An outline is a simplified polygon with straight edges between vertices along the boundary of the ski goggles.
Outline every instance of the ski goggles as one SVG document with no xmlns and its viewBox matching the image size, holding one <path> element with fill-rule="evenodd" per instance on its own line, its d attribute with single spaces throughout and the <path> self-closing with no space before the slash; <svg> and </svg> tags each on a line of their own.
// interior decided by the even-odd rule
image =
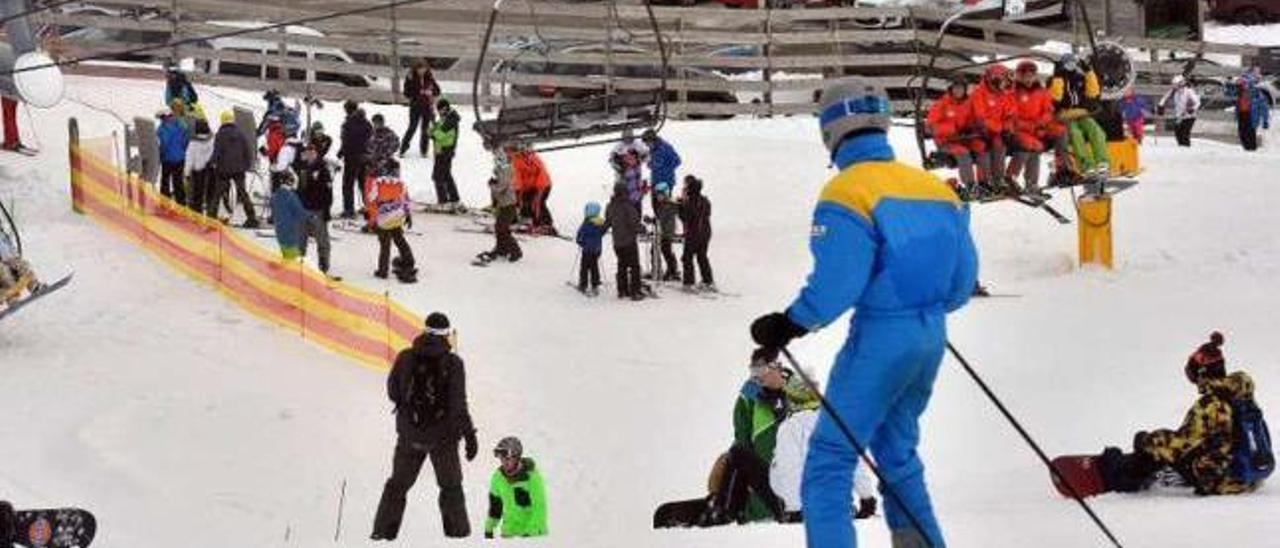
<svg viewBox="0 0 1280 548">
<path fill-rule="evenodd" d="M 843 101 L 830 105 L 820 113 L 820 122 L 823 126 L 841 117 L 852 115 L 884 115 L 888 116 L 891 112 L 891 106 L 888 100 L 884 97 L 872 95 L 869 95 Z"/>
</svg>

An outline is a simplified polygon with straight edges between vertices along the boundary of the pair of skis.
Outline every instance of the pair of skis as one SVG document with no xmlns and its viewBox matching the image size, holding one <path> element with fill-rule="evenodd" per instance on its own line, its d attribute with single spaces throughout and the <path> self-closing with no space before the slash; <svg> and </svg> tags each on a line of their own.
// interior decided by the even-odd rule
<svg viewBox="0 0 1280 548">
<path fill-rule="evenodd" d="M 0 321 L 8 316 L 15 313 L 35 301 L 60 289 L 69 284 L 75 272 L 73 272 L 52 283 L 37 288 L 31 291 L 27 296 L 16 299 L 0 310 Z"/>
</svg>

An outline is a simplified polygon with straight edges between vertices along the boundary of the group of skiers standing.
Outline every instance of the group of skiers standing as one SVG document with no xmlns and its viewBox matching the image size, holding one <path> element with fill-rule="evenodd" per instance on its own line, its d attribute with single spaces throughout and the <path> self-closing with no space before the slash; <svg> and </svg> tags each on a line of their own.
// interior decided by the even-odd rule
<svg viewBox="0 0 1280 548">
<path fill-rule="evenodd" d="M 1055 158 L 1055 171 L 1050 181 L 1107 173 L 1109 163 L 1105 134 L 1092 116 L 1102 95 L 1096 73 L 1073 53 L 1060 57 L 1048 86 L 1042 81 L 1037 64 L 1030 60 L 1021 61 L 1012 72 L 1001 63 L 988 67 L 972 92 L 964 76 L 951 81 L 947 93 L 933 105 L 927 116 L 927 124 L 939 149 L 954 159 L 959 170 L 962 193 L 971 197 L 1009 192 L 1039 194 L 1039 177 L 1041 154 L 1051 150 Z M 1026 186 L 1020 189 L 1015 181 L 1021 175 Z"/>
<path fill-rule="evenodd" d="M 609 162 L 615 174 L 613 194 L 606 208 L 595 202 L 587 203 L 576 240 L 580 247 L 578 290 L 587 295 L 598 295 L 600 283 L 599 264 L 604 234 L 610 232 L 617 263 L 617 297 L 641 300 L 653 290 L 642 282 L 639 237 L 647 233 L 645 221 L 654 224 L 653 241 L 662 258 L 654 257 L 652 277 L 655 282 L 681 281 L 685 290 L 694 291 L 695 275 L 701 273 L 701 290 L 715 291 L 714 278 L 707 254 L 711 237 L 711 203 L 703 193 L 703 181 L 692 174 L 684 176 L 681 197 L 675 198 L 677 171 L 683 161 L 673 146 L 650 128 L 638 140 L 628 129 L 610 155 Z M 683 255 L 678 266 L 673 248 L 676 239 L 676 219 L 683 225 Z M 644 215 L 644 196 L 650 195 L 651 216 Z M 646 181 L 642 173 L 645 166 L 649 168 L 650 180 Z"/>
<path fill-rule="evenodd" d="M 425 331 L 414 340 L 411 347 L 397 354 L 387 381 L 387 395 L 395 406 L 397 439 L 390 478 L 386 482 L 375 516 L 371 538 L 375 540 L 394 540 L 399 534 L 408 491 L 416 481 L 424 463 L 429 459 L 439 488 L 438 502 L 445 537 L 464 538 L 471 535 L 471 527 L 466 507 L 459 451 L 460 442 L 467 460 L 474 460 L 479 451 L 479 442 L 467 401 L 464 362 L 455 352 L 456 334 L 447 316 L 436 311 L 426 318 Z M 490 478 L 489 507 L 484 527 L 484 537 L 535 537 L 548 535 L 546 491 L 541 471 L 534 459 L 526 455 L 520 439 L 508 436 L 496 443 L 494 455 L 500 464 Z"/>
</svg>

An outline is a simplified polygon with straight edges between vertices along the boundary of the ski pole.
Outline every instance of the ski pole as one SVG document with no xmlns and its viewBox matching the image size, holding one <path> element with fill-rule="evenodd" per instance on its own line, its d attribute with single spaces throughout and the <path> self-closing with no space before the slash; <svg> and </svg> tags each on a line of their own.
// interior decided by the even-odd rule
<svg viewBox="0 0 1280 548">
<path fill-rule="evenodd" d="M 913 528 L 918 532 L 928 548 L 934 548 L 933 541 L 929 537 L 910 508 L 905 504 L 891 484 L 885 479 L 878 467 L 867 454 L 864 446 L 859 443 L 850 429 L 794 358 L 787 348 L 783 347 L 779 349 L 796 372 L 817 397 L 824 411 L 830 416 L 862 460 L 874 474 L 883 489 L 896 504 L 901 508 L 908 518 Z"/>
<path fill-rule="evenodd" d="M 950 341 L 947 341 L 947 350 L 956 358 L 970 377 L 975 381 L 984 393 L 1048 468 L 1057 481 L 1066 486 L 1072 497 L 1082 508 L 1116 548 L 1123 548 L 1120 542 L 1073 486 L 1051 462 L 1040 447 L 983 380 L 976 372 Z"/>
</svg>

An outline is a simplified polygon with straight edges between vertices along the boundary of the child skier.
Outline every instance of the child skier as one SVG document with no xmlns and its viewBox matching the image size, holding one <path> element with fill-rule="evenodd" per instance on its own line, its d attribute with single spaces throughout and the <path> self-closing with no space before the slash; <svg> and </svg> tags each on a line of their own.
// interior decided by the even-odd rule
<svg viewBox="0 0 1280 548">
<path fill-rule="evenodd" d="M 584 219 L 577 233 L 576 241 L 580 247 L 579 281 L 577 287 L 579 291 L 589 296 L 598 296 L 601 283 L 599 268 L 599 259 L 602 252 L 602 241 L 607 230 L 605 226 L 600 204 L 596 202 L 589 202 L 584 209 Z"/>
<path fill-rule="evenodd" d="M 1140 145 L 1143 141 L 1145 130 L 1146 115 L 1151 109 L 1149 101 L 1144 97 L 1137 96 L 1133 87 L 1129 87 L 1125 91 L 1120 103 L 1120 108 L 1128 134 Z"/>
<path fill-rule="evenodd" d="M 494 214 L 494 226 L 495 244 L 493 250 L 479 253 L 473 265 L 486 265 L 500 257 L 504 257 L 510 262 L 517 262 L 522 256 L 522 251 L 512 232 L 512 226 L 518 214 L 518 203 L 513 185 L 514 173 L 507 154 L 503 150 L 495 149 L 493 153 L 494 159 L 493 176 L 488 180 Z"/>
<path fill-rule="evenodd" d="M 379 251 L 377 269 L 373 276 L 383 279 L 388 278 L 388 263 L 392 242 L 396 247 L 399 255 L 393 264 L 397 279 L 404 283 L 416 283 L 418 270 L 415 266 L 414 255 L 404 235 L 404 227 L 412 227 L 412 217 L 410 211 L 410 201 L 406 187 L 399 174 L 399 165 L 396 160 L 390 159 L 381 164 L 383 169 L 380 175 L 372 180 L 368 186 L 366 197 L 366 209 L 367 221 L 377 235 L 379 242 Z"/>
<path fill-rule="evenodd" d="M 522 537 L 539 537 L 548 535 L 546 494 L 542 476 L 533 459 L 524 455 L 521 441 L 514 437 L 505 437 L 495 446 L 494 454 L 501 464 L 492 475 L 489 496 L 489 512 L 485 524 L 485 538 L 493 539 L 496 528 L 501 524 L 501 536 L 505 538 Z"/>
<path fill-rule="evenodd" d="M 662 182 L 654 186 L 654 205 L 659 242 L 661 253 L 666 265 L 666 269 L 662 277 L 662 281 L 681 281 L 680 270 L 673 248 L 676 235 L 676 223 L 679 216 L 680 205 L 671 197 L 675 186 Z"/>
</svg>

